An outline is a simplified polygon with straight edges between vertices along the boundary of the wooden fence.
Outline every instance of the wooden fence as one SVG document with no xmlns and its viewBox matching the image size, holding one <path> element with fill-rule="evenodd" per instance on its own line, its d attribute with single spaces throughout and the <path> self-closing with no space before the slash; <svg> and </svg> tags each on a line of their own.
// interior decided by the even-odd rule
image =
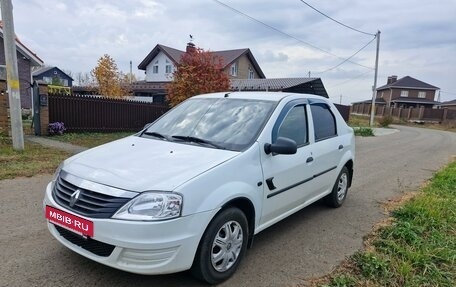
<svg viewBox="0 0 456 287">
<path fill-rule="evenodd" d="M 49 111 L 49 122 L 63 122 L 68 132 L 80 132 L 84 131 L 93 132 L 140 131 L 144 125 L 153 121 L 169 110 L 168 105 L 149 103 L 118 99 L 110 99 L 93 96 L 79 96 L 49 95 L 48 101 Z"/>
<path fill-rule="evenodd" d="M 456 121 L 456 110 L 446 109 L 438 109 L 419 107 L 421 108 L 397 108 L 387 107 L 383 105 L 375 105 L 375 116 L 389 116 L 407 121 L 439 122 Z M 370 114 L 371 106 L 370 104 L 366 104 L 357 104 L 352 106 L 351 111 L 352 114 L 357 114 L 366 115 Z"/>
</svg>

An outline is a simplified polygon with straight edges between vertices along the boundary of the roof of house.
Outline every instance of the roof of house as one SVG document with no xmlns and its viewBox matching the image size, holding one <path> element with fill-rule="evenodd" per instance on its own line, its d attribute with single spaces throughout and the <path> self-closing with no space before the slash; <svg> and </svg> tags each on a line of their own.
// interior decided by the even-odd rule
<svg viewBox="0 0 456 287">
<path fill-rule="evenodd" d="M 372 103 L 372 99 L 367 100 L 355 102 L 352 102 L 352 104 L 359 104 L 363 103 L 370 104 Z M 382 98 L 376 98 L 375 101 L 376 104 L 386 104 L 385 100 Z"/>
<path fill-rule="evenodd" d="M 271 78 L 267 79 L 231 79 L 231 89 L 238 91 L 277 91 L 296 92 L 314 94 L 322 96 L 328 98 L 328 95 L 324 86 L 320 78 Z"/>
<path fill-rule="evenodd" d="M 401 103 L 409 103 L 428 104 L 432 104 L 436 105 L 441 103 L 436 101 L 435 101 L 424 98 L 412 98 L 404 97 L 400 97 L 391 100 L 392 102 Z"/>
<path fill-rule="evenodd" d="M 33 77 L 37 77 L 44 73 L 54 69 L 56 69 L 58 70 L 72 80 L 74 80 L 73 78 L 63 71 L 57 67 L 47 66 L 43 66 L 33 71 L 32 74 Z"/>
<path fill-rule="evenodd" d="M 440 103 L 440 106 L 456 106 L 456 99 L 453 100 Z"/>
<path fill-rule="evenodd" d="M 41 59 L 27 47 L 22 43 L 16 35 L 15 38 L 16 45 L 16 49 L 24 56 L 30 59 L 32 66 L 42 66 L 44 62 L 43 61 L 42 59 Z M 0 19 L 0 37 L 3 38 L 3 23 Z"/>
<path fill-rule="evenodd" d="M 213 54 L 222 58 L 224 64 L 224 68 L 231 64 L 240 57 L 245 54 L 249 58 L 258 74 L 260 78 L 265 78 L 265 76 L 253 55 L 248 47 L 243 49 L 239 49 L 220 51 L 209 51 Z M 174 64 L 178 64 L 183 54 L 187 52 L 168 47 L 160 44 L 157 44 L 154 48 L 143 60 L 138 66 L 138 69 L 145 70 L 151 61 L 158 55 L 160 51 L 164 53 L 168 58 L 174 62 Z"/>
<path fill-rule="evenodd" d="M 435 90 L 440 89 L 437 87 L 429 84 L 409 76 L 406 76 L 390 84 L 385 85 L 378 88 L 377 87 L 377 91 L 386 89 L 391 88 L 405 88 L 422 89 L 426 89 Z"/>
</svg>

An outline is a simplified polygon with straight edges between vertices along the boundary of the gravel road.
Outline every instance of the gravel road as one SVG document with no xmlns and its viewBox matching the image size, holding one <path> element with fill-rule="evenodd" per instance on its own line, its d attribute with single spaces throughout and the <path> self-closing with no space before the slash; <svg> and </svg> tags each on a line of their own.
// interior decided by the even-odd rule
<svg viewBox="0 0 456 287">
<path fill-rule="evenodd" d="M 249 250 L 235 276 L 220 286 L 288 286 L 303 282 L 307 278 L 324 275 L 329 272 L 346 257 L 362 247 L 362 237 L 369 232 L 374 224 L 386 216 L 382 211 L 381 202 L 399 195 L 405 191 L 416 189 L 432 176 L 434 172 L 456 157 L 456 133 L 407 127 L 397 126 L 400 132 L 381 137 L 357 138 L 357 145 L 354 182 L 344 206 L 338 209 L 331 209 L 317 203 L 295 214 L 256 236 L 253 248 Z M 62 246 L 50 235 L 46 227 L 42 209 L 43 192 L 51 177 L 50 175 L 39 175 L 34 177 L 0 181 L 0 215 L 1 219 L 0 240 L 0 286 L 203 286 L 185 272 L 166 276 L 142 276 L 119 271 L 96 263 L 76 254 Z"/>
</svg>

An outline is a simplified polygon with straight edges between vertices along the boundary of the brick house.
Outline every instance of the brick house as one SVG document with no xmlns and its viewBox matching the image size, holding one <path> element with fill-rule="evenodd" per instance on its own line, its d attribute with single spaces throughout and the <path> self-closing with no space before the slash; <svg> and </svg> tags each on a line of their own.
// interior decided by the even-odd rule
<svg viewBox="0 0 456 287">
<path fill-rule="evenodd" d="M 22 43 L 20 41 L 17 36 L 15 40 L 16 44 L 18 66 L 19 82 L 20 87 L 21 107 L 24 109 L 32 109 L 32 100 L 31 83 L 33 82 L 32 75 L 32 68 L 39 67 L 43 65 L 43 61 L 34 53 L 29 49 Z M 0 23 L 0 65 L 6 65 L 4 45 L 3 38 L 3 28 L 1 20 Z"/>
<path fill-rule="evenodd" d="M 187 43 L 186 52 L 159 44 L 157 44 L 152 50 L 143 60 L 138 66 L 138 69 L 145 71 L 146 77 L 145 81 L 139 81 L 132 84 L 132 90 L 135 97 L 140 98 L 152 97 L 154 102 L 164 102 L 166 94 L 166 84 L 172 80 L 172 74 L 175 70 L 183 54 L 195 49 L 194 43 Z M 264 79 L 265 76 L 249 48 L 241 49 L 218 51 L 212 51 L 211 53 L 222 58 L 224 65 L 223 69 L 228 75 L 230 79 Z"/>
<path fill-rule="evenodd" d="M 388 76 L 387 84 L 378 88 L 376 98 L 380 103 L 383 99 L 384 104 L 389 107 L 400 107 L 404 108 L 424 106 L 426 108 L 430 108 L 439 103 L 435 101 L 436 93 L 439 88 L 424 82 L 408 76 L 399 79 L 394 75 L 389 77 Z"/>
</svg>

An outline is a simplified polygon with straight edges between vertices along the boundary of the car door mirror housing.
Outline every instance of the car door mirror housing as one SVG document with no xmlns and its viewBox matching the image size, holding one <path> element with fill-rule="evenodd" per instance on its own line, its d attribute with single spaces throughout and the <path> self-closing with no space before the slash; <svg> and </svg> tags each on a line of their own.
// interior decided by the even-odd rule
<svg viewBox="0 0 456 287">
<path fill-rule="evenodd" d="M 266 154 L 271 154 L 269 153 L 278 154 L 295 154 L 297 151 L 297 145 L 295 141 L 291 139 L 283 137 L 278 137 L 280 138 L 277 138 L 276 142 L 272 144 L 266 143 L 264 146 L 264 150 Z"/>
</svg>

